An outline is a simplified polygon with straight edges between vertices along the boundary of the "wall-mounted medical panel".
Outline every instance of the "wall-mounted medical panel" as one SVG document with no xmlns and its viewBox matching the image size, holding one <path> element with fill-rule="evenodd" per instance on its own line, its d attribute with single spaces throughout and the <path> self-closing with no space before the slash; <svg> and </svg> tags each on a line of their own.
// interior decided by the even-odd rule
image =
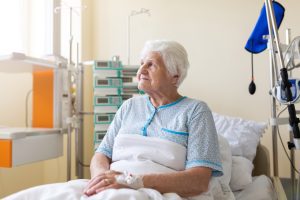
<svg viewBox="0 0 300 200">
<path fill-rule="evenodd" d="M 133 66 L 129 67 L 124 67 L 121 74 L 122 74 L 123 77 L 135 77 L 137 73 L 139 66 Z"/>
<path fill-rule="evenodd" d="M 137 73 L 138 67 L 139 66 L 132 66 L 130 67 L 124 67 L 120 69 L 102 69 L 94 70 L 94 74 L 98 76 L 103 78 L 112 77 L 135 77 Z"/>
<path fill-rule="evenodd" d="M 116 113 L 119 107 L 120 106 L 98 106 L 94 107 L 94 113 Z"/>
<path fill-rule="evenodd" d="M 0 167 L 10 168 L 21 165 L 44 160 L 55 158 L 63 155 L 63 135 L 59 129 L 45 129 L 23 128 L 0 128 Z"/>
<path fill-rule="evenodd" d="M 107 131 L 110 124 L 94 124 L 94 131 Z"/>
<path fill-rule="evenodd" d="M 122 85 L 126 83 L 130 83 L 132 82 L 132 78 L 130 77 L 111 77 L 103 78 L 96 75 L 94 78 L 95 82 L 94 83 L 94 87 L 97 88 L 120 88 L 124 86 Z"/>
<path fill-rule="evenodd" d="M 48 128 L 61 128 L 63 125 L 62 98 L 63 91 L 62 87 L 63 83 L 63 75 L 62 71 L 65 69 L 62 63 L 58 64 L 53 61 L 26 56 L 25 54 L 12 52 L 14 53 L 6 55 L 0 56 L 0 72 L 9 73 L 32 73 L 32 122 L 31 127 Z"/>
<path fill-rule="evenodd" d="M 127 84 L 123 84 L 123 87 L 117 88 L 108 88 L 110 87 L 104 88 L 94 88 L 94 94 L 112 95 L 130 95 L 142 93 L 143 92 L 139 90 L 137 84 L 129 84 L 125 83 Z"/>
<path fill-rule="evenodd" d="M 133 95 L 135 94 L 139 94 L 143 93 L 142 91 L 138 89 L 138 87 L 137 83 L 125 83 L 123 86 L 122 90 L 122 94 L 129 94 Z"/>
<path fill-rule="evenodd" d="M 122 70 L 97 70 L 99 71 L 94 71 L 94 75 L 100 78 L 104 78 L 103 79 L 110 77 L 118 77 L 118 78 L 122 77 Z"/>
<path fill-rule="evenodd" d="M 3 55 L 0 56 L 0 72 L 9 73 L 31 73 L 37 71 L 46 71 L 50 69 L 59 69 L 58 65 L 54 62 L 49 60 L 42 59 L 26 56 L 25 54 L 16 52 L 12 52 L 11 54 Z"/>
<path fill-rule="evenodd" d="M 45 128 L 62 128 L 63 124 L 62 100 L 63 98 L 62 79 L 63 81 L 62 71 L 58 69 L 54 70 L 50 70 L 36 71 L 32 73 L 33 80 L 32 97 L 33 106 L 32 107 L 33 111 L 32 112 L 32 127 Z"/>
<path fill-rule="evenodd" d="M 93 102 L 94 120 L 94 148 L 96 149 L 101 142 L 108 129 L 109 126 L 112 121 L 115 114 L 120 107 L 124 101 L 130 98 L 134 95 L 139 93 L 135 77 L 138 70 L 139 66 L 134 65 L 128 66 L 123 65 L 117 56 L 114 56 L 111 60 L 107 61 L 88 61 L 83 63 L 83 65 L 91 65 L 93 68 L 93 84 L 94 98 Z"/>
<path fill-rule="evenodd" d="M 94 61 L 94 69 L 95 71 L 100 70 L 121 70 L 123 67 L 122 62 L 118 60 L 112 60 L 110 61 Z"/>
<path fill-rule="evenodd" d="M 107 131 L 95 131 L 94 134 L 94 141 L 97 142 L 101 142 L 103 139 Z"/>
<path fill-rule="evenodd" d="M 111 96 L 112 95 L 105 96 L 95 95 L 94 98 L 94 112 L 97 113 L 107 113 L 111 112 L 115 113 L 118 109 L 120 105 L 121 105 L 123 100 L 122 101 L 122 96 L 115 95 Z"/>
<path fill-rule="evenodd" d="M 64 120 L 64 114 L 62 106 L 63 97 L 65 93 L 63 81 L 64 79 L 63 72 L 66 68 L 62 62 L 58 64 L 57 62 L 37 58 L 29 57 L 21 53 L 13 53 L 6 56 L 0 56 L 0 72 L 11 73 L 32 73 L 32 117 L 30 126 L 34 128 L 0 128 L 0 167 L 12 167 L 34 162 L 58 157 L 63 155 L 63 138 L 62 131 L 64 127 L 63 118 Z M 69 108 L 71 101 L 67 101 Z"/>
<path fill-rule="evenodd" d="M 122 78 L 114 77 L 104 78 L 100 78 L 97 76 L 95 76 L 94 81 L 95 79 L 94 86 L 96 88 L 121 88 L 123 86 L 123 82 Z"/>
<path fill-rule="evenodd" d="M 123 96 L 101 96 L 95 95 L 94 98 L 94 106 L 119 106 L 121 105 L 123 100 L 122 97 Z"/>
<path fill-rule="evenodd" d="M 95 113 L 94 116 L 94 123 L 97 124 L 110 124 L 112 121 L 114 117 L 115 113 Z"/>
<path fill-rule="evenodd" d="M 97 149 L 99 145 L 102 141 L 107 131 L 95 131 L 94 134 L 94 147 L 95 151 Z"/>
</svg>

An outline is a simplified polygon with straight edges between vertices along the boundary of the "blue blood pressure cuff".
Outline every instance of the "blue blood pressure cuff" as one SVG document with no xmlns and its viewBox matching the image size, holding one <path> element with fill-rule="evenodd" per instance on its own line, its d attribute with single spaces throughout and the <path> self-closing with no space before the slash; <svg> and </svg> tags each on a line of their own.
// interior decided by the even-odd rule
<svg viewBox="0 0 300 200">
<path fill-rule="evenodd" d="M 267 47 L 268 40 L 263 38 L 264 35 L 269 35 L 268 24 L 268 22 L 266 12 L 265 4 L 264 4 L 257 22 L 245 46 L 245 49 L 251 53 L 259 53 L 265 50 Z M 272 1 L 274 10 L 274 14 L 276 19 L 277 28 L 278 26 L 278 29 L 283 19 L 285 10 L 283 6 L 277 2 L 276 1 Z"/>
</svg>

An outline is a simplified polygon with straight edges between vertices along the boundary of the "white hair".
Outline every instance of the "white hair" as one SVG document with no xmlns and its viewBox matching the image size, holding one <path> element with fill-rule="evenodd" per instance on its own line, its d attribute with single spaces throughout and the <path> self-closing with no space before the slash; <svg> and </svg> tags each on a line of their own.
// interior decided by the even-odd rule
<svg viewBox="0 0 300 200">
<path fill-rule="evenodd" d="M 144 46 L 142 50 L 140 55 L 141 59 L 144 59 L 146 55 L 150 52 L 154 51 L 155 52 L 159 52 L 166 67 L 168 71 L 172 76 L 177 75 L 178 75 L 178 80 L 176 84 L 177 88 L 181 84 L 187 75 L 187 71 L 189 66 L 188 56 L 186 51 L 184 47 L 180 44 L 178 42 L 165 40 L 153 40 L 151 41 L 147 41 Z"/>
</svg>

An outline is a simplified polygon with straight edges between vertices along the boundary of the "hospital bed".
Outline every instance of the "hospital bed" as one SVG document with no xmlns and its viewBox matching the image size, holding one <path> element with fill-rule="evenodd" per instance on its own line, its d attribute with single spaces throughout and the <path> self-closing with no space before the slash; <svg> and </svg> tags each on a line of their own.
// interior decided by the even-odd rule
<svg viewBox="0 0 300 200">
<path fill-rule="evenodd" d="M 269 151 L 264 145 L 260 144 L 259 144 L 257 148 L 257 153 L 255 158 L 253 162 L 254 168 L 253 172 L 252 173 L 252 180 L 254 181 L 243 190 L 234 192 L 235 196 L 237 200 L 256 199 L 252 195 L 267 197 L 265 198 L 270 199 L 287 200 L 287 197 L 283 187 L 279 178 L 280 177 L 273 177 L 271 176 L 270 167 L 270 158 Z M 258 181 L 257 179 L 259 176 L 260 180 Z M 271 180 L 272 182 L 269 181 Z M 275 195 L 272 194 L 277 194 Z"/>
<path fill-rule="evenodd" d="M 215 113 L 213 113 L 217 130 L 219 137 L 225 138 L 227 142 L 224 143 L 219 140 L 222 162 L 223 162 L 224 176 L 232 191 L 234 198 L 230 198 L 228 199 L 247 200 L 274 200 L 272 199 L 287 200 L 286 196 L 280 181 L 278 177 L 271 177 L 270 166 L 270 157 L 268 149 L 259 142 L 259 140 L 267 127 L 267 123 L 258 123 L 250 120 L 246 120 L 239 118 L 226 116 Z M 46 197 L 53 196 L 53 199 L 99 199 L 97 198 L 88 198 L 83 196 L 82 192 L 88 180 L 79 179 L 63 183 L 50 184 L 39 186 L 22 191 L 6 198 L 3 200 L 26 199 L 31 199 L 30 196 L 34 199 L 42 199 Z M 169 200 L 167 196 L 162 196 L 161 199 L 165 200 Z M 135 197 L 137 198 L 131 198 L 138 200 L 142 198 Z M 248 146 L 243 142 L 247 142 Z M 119 199 L 123 197 L 120 195 Z M 242 135 L 244 137 L 238 137 Z M 107 199 L 103 198 L 98 198 L 101 199 Z M 256 149 L 251 149 L 253 147 Z"/>
</svg>

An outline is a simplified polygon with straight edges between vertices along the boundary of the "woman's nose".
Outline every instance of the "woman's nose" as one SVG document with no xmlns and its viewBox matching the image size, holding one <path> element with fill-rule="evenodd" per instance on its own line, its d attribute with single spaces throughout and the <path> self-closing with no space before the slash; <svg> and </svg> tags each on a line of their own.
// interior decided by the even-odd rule
<svg viewBox="0 0 300 200">
<path fill-rule="evenodd" d="M 137 74 L 141 74 L 146 72 L 146 71 L 145 68 L 146 70 L 146 65 L 144 64 L 142 64 L 139 68 Z"/>
</svg>

